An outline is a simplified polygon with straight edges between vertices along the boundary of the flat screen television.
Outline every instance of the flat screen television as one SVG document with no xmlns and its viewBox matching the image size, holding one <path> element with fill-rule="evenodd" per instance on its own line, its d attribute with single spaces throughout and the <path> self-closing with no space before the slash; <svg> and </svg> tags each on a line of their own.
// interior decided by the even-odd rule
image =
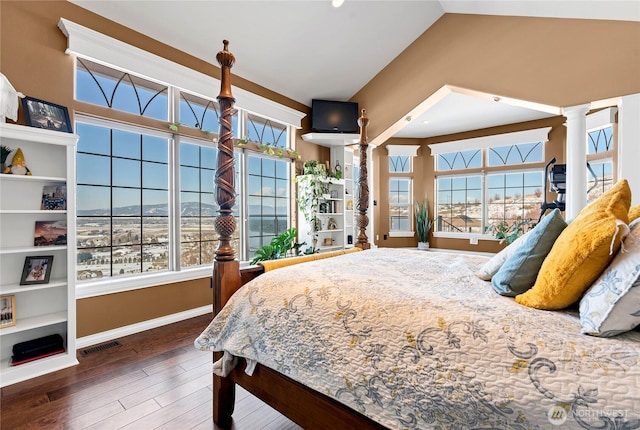
<svg viewBox="0 0 640 430">
<path fill-rule="evenodd" d="M 312 99 L 311 128 L 313 132 L 344 133 L 355 133 L 359 132 L 358 119 L 358 103 Z"/>
</svg>

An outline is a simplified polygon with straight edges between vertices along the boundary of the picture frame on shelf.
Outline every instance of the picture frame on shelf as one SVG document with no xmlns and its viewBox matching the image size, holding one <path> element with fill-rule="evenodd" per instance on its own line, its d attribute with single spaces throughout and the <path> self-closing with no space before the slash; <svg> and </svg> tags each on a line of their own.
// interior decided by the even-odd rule
<svg viewBox="0 0 640 430">
<path fill-rule="evenodd" d="M 38 247 L 51 246 L 59 246 L 67 244 L 67 227 L 66 220 L 58 220 L 54 221 L 35 221 L 34 238 L 34 246 Z"/>
<path fill-rule="evenodd" d="M 43 189 L 41 205 L 41 210 L 66 210 L 67 196 L 67 192 L 66 185 L 45 185 Z"/>
<path fill-rule="evenodd" d="M 13 326 L 16 324 L 16 312 L 15 295 L 5 295 L 0 297 L 0 328 L 3 328 Z"/>
<path fill-rule="evenodd" d="M 338 191 L 336 190 L 331 190 L 330 193 L 330 198 L 334 199 L 338 198 Z"/>
<path fill-rule="evenodd" d="M 319 212 L 322 213 L 329 213 L 329 207 L 328 203 L 324 202 L 323 202 L 319 204 Z"/>
<path fill-rule="evenodd" d="M 325 237 L 327 238 L 324 238 L 323 243 L 324 246 L 333 246 L 334 244 L 334 239 L 329 237 Z"/>
<path fill-rule="evenodd" d="M 73 132 L 67 107 L 31 97 L 23 97 L 22 104 L 25 112 L 26 122 L 28 126 L 45 129 L 71 133 Z"/>
<path fill-rule="evenodd" d="M 45 284 L 49 283 L 53 262 L 53 255 L 46 256 L 26 256 L 20 283 L 20 285 Z"/>
</svg>

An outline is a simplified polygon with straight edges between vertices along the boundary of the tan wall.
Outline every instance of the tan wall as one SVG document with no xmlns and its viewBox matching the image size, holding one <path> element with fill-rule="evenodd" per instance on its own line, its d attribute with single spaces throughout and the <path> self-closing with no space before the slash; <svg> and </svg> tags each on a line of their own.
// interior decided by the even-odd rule
<svg viewBox="0 0 640 430">
<path fill-rule="evenodd" d="M 445 84 L 533 102 L 564 107 L 640 92 L 640 22 L 631 22 L 446 14 L 368 83 L 351 99 L 367 110 L 369 120 L 368 133 L 370 142 Z M 565 161 L 564 146 L 565 140 L 564 117 L 549 120 L 536 121 L 531 124 L 519 124 L 421 140 L 422 145 L 416 165 L 422 168 L 415 173 L 415 197 L 422 198 L 424 190 L 429 198 L 429 209 L 433 215 L 434 180 L 433 163 L 427 144 L 435 143 L 553 125 L 545 157 L 549 160 L 555 155 L 560 163 Z M 377 174 L 373 182 L 374 197 L 379 203 L 375 210 L 373 241 L 378 237 L 377 245 L 387 247 L 416 246 L 417 238 L 384 238 L 389 229 L 387 198 L 389 176 L 385 144 L 416 144 L 414 139 L 392 139 L 373 151 L 373 169 Z M 467 240 L 438 238 L 430 238 L 430 244 L 435 247 L 488 252 L 494 252 L 505 246 L 494 241 L 482 241 L 477 245 L 470 245 Z"/>
<path fill-rule="evenodd" d="M 369 112 L 369 141 L 443 85 L 450 84 L 510 97 L 562 106 L 567 106 L 619 95 L 640 92 L 640 61 L 637 41 L 640 36 L 639 23 L 457 15 L 446 15 L 353 97 Z M 201 60 L 144 36 L 65 1 L 0 1 L 0 68 L 17 90 L 27 95 L 69 107 L 72 117 L 76 110 L 88 109 L 83 103 L 73 101 L 73 60 L 65 53 L 66 39 L 56 26 L 61 17 L 212 76 L 219 77 L 219 69 L 211 63 Z M 78 336 L 84 336 L 212 303 L 209 283 L 206 279 L 78 300 Z M 234 75 L 232 84 L 309 114 L 308 107 Z M 310 128 L 306 119 L 297 135 L 297 146 L 304 159 L 329 160 L 329 150 L 300 140 L 300 135 Z M 378 205 L 373 208 L 376 220 L 382 219 L 386 198 L 377 191 Z M 380 190 L 385 178 L 373 173 L 373 190 Z M 433 176 L 426 167 L 423 174 L 427 194 L 433 194 L 428 185 Z M 382 161 L 377 149 L 372 156 L 374 167 Z M 166 129 L 166 125 L 151 121 L 148 126 Z M 444 240 L 438 240 L 437 246 L 449 246 Z M 429 157 L 423 144 L 422 157 Z M 383 238 L 379 225 L 374 229 Z M 24 123 L 24 114 L 20 112 L 20 122 Z M 118 119 L 128 120 L 126 113 Z"/>
<path fill-rule="evenodd" d="M 106 115 L 121 121 L 140 121 L 140 117 L 125 113 L 119 113 L 73 100 L 74 65 L 72 57 L 65 54 L 67 39 L 57 27 L 59 19 L 63 17 L 84 26 L 206 74 L 219 78 L 220 72 L 218 67 L 135 32 L 65 1 L 0 1 L 0 69 L 17 90 L 29 96 L 53 102 L 68 107 L 72 117 L 77 110 L 99 116 Z M 77 335 L 81 337 L 207 305 L 212 303 L 212 293 L 208 278 L 77 300 Z M 310 108 L 267 89 L 233 75 L 233 85 L 247 90 L 308 114 Z M 297 133 L 298 149 L 304 159 L 329 159 L 328 149 L 305 142 L 300 137 L 304 129 Z M 168 124 L 162 121 L 150 120 L 145 122 L 146 126 L 167 131 Z M 24 124 L 24 113 L 20 109 L 18 122 Z M 236 61 L 248 61 L 239 57 Z M 308 132 L 308 120 L 305 127 Z"/>
<path fill-rule="evenodd" d="M 640 22 L 446 14 L 352 97 L 362 108 L 366 108 L 369 118 L 368 134 L 371 141 L 445 84 L 528 101 L 564 107 L 640 92 Z"/>
</svg>

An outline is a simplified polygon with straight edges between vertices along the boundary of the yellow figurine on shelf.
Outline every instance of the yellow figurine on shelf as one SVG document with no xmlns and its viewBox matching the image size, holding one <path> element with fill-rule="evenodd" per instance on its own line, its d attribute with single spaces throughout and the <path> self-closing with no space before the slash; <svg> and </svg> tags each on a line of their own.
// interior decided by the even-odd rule
<svg viewBox="0 0 640 430">
<path fill-rule="evenodd" d="M 31 171 L 27 168 L 23 153 L 19 147 L 13 157 L 12 162 L 5 168 L 3 173 L 7 174 L 22 175 L 32 175 Z"/>
</svg>

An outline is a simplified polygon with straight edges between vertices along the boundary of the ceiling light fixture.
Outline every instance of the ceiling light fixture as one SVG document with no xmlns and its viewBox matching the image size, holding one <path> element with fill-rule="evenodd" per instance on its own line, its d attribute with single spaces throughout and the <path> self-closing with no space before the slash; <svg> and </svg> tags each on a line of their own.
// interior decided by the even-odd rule
<svg viewBox="0 0 640 430">
<path fill-rule="evenodd" d="M 332 0 L 332 3 L 333 7 L 338 8 L 344 3 L 344 0 Z"/>
</svg>

